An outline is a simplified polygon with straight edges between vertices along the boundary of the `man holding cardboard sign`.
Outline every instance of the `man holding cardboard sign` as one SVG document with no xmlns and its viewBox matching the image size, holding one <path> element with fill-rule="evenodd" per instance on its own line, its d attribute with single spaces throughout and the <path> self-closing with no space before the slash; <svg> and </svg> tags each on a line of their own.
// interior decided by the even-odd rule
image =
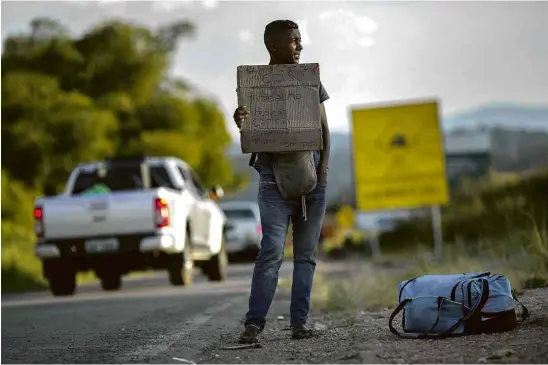
<svg viewBox="0 0 548 365">
<path fill-rule="evenodd" d="M 298 65 L 302 49 L 301 38 L 297 23 L 287 20 L 276 20 L 265 27 L 264 40 L 270 56 L 269 66 L 239 66 L 238 71 L 238 97 L 239 105 L 234 114 L 234 119 L 241 131 L 242 152 L 252 152 L 250 163 L 260 174 L 258 201 L 260 210 L 263 236 L 260 251 L 256 259 L 251 288 L 248 311 L 246 315 L 245 329 L 240 336 L 239 343 L 256 343 L 265 325 L 265 319 L 277 287 L 279 269 L 283 260 L 283 249 L 290 219 L 293 225 L 294 269 L 291 296 L 290 320 L 292 339 L 310 338 L 314 333 L 305 326 L 310 306 L 310 296 L 315 266 L 315 255 L 326 207 L 327 168 L 329 157 L 329 131 L 323 102 L 330 99 L 319 79 L 319 64 Z"/>
</svg>

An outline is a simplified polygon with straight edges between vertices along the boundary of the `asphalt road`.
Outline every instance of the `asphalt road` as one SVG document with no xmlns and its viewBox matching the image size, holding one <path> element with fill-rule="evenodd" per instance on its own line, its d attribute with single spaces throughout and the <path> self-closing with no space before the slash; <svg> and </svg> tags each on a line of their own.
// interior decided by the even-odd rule
<svg viewBox="0 0 548 365">
<path fill-rule="evenodd" d="M 250 264 L 230 265 L 228 281 L 221 283 L 208 283 L 199 273 L 191 287 L 171 287 L 164 272 L 153 277 L 125 279 L 122 290 L 112 293 L 103 292 L 97 284 L 79 286 L 77 295 L 67 298 L 54 298 L 47 292 L 26 293 L 2 296 L 2 363 L 181 363 L 198 362 L 200 352 L 224 333 L 234 331 L 245 313 L 252 269 Z M 285 262 L 280 273 L 282 277 L 288 277 L 292 271 L 292 262 Z"/>
</svg>

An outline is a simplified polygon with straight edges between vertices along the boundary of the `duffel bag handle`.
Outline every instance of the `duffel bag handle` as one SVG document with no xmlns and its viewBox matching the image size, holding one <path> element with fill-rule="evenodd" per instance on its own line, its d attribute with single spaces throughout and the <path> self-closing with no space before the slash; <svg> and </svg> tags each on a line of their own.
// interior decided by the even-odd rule
<svg viewBox="0 0 548 365">
<path fill-rule="evenodd" d="M 393 323 L 396 316 L 410 303 L 415 299 L 420 299 L 418 298 L 410 299 L 406 299 L 400 302 L 391 315 L 389 321 L 389 328 L 392 333 L 402 338 L 414 339 L 418 339 L 427 338 L 431 330 L 438 324 L 440 319 L 441 309 L 443 303 L 447 298 L 439 296 L 441 297 L 432 297 L 437 299 L 437 305 L 438 311 L 436 320 L 432 326 L 427 330 L 421 333 L 401 333 L 394 328 Z M 419 298 L 425 298 L 424 296 Z"/>
<path fill-rule="evenodd" d="M 398 314 L 404 309 L 406 305 L 413 301 L 411 300 L 413 299 L 403 299 L 405 300 L 401 301 L 392 313 L 389 319 L 389 328 L 392 333 L 400 337 L 405 337 L 401 333 L 397 331 L 393 325 L 393 321 Z"/>
</svg>

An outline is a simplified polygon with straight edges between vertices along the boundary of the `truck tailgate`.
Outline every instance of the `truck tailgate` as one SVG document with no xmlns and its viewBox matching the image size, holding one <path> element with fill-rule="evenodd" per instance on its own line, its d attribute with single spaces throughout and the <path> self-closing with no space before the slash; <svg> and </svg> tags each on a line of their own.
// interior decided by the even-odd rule
<svg viewBox="0 0 548 365">
<path fill-rule="evenodd" d="M 155 229 L 154 218 L 154 198 L 156 191 L 122 192 L 105 195 L 89 196 L 63 196 L 44 200 L 44 215 L 45 235 L 47 239 L 99 236 L 131 234 L 143 232 L 151 232 Z"/>
</svg>

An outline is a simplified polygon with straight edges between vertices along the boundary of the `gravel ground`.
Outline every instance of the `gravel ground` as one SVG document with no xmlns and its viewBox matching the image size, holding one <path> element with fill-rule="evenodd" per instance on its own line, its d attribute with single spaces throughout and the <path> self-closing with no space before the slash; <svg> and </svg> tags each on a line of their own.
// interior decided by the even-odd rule
<svg viewBox="0 0 548 365">
<path fill-rule="evenodd" d="M 270 312 L 267 327 L 261 337 L 262 348 L 242 350 L 222 350 L 223 346 L 236 344 L 238 331 L 221 337 L 220 342 L 208 347 L 201 356 L 199 363 L 548 363 L 548 347 L 544 342 L 548 333 L 548 288 L 525 291 L 519 298 L 527 306 L 531 313 L 530 317 L 517 329 L 511 332 L 493 335 L 481 335 L 439 340 L 406 340 L 398 338 L 389 332 L 388 326 L 389 310 L 377 312 L 363 312 L 355 314 L 312 312 L 310 325 L 318 329 L 319 334 L 317 338 L 299 341 L 291 340 L 287 330 L 289 313 L 289 294 L 284 290 L 279 290 Z"/>
</svg>

